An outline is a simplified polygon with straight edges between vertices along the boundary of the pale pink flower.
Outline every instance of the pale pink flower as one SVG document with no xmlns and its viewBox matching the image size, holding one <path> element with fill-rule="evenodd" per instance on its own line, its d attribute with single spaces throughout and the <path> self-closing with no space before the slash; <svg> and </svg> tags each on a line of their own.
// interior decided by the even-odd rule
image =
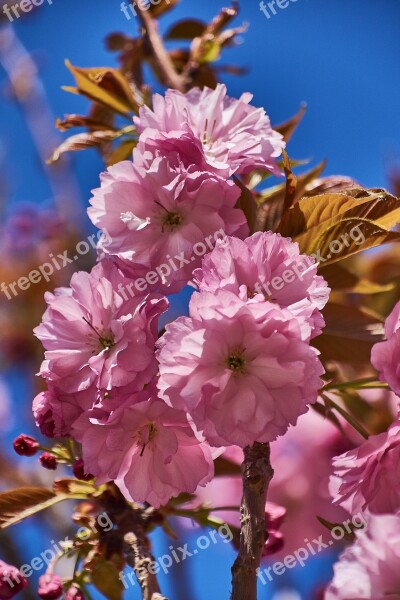
<svg viewBox="0 0 400 600">
<path fill-rule="evenodd" d="M 90 388 L 108 390 L 130 385 L 134 390 L 139 390 L 153 378 L 158 370 L 154 354 L 154 345 L 158 335 L 158 318 L 166 309 L 168 304 L 165 298 L 154 294 L 138 297 L 132 297 L 116 284 L 123 281 L 125 286 L 130 282 L 119 273 L 110 274 L 110 264 L 98 263 L 91 273 L 79 272 L 73 275 L 70 288 L 61 288 L 44 296 L 49 307 L 44 314 L 42 324 L 35 329 L 35 334 L 42 342 L 46 351 L 40 374 L 64 392 L 73 393 Z"/>
<path fill-rule="evenodd" d="M 271 232 L 256 233 L 243 241 L 233 237 L 227 237 L 223 242 L 219 242 L 213 250 L 203 258 L 202 268 L 195 271 L 194 276 L 200 290 L 214 292 L 220 289 L 230 290 L 244 300 L 259 301 L 269 300 L 290 311 L 304 322 L 304 335 L 306 339 L 319 335 L 325 324 L 321 312 L 328 301 L 330 290 L 325 279 L 317 274 L 318 265 L 313 258 L 300 254 L 298 244 Z"/>
<path fill-rule="evenodd" d="M 123 406 L 113 412 L 111 416 L 101 409 L 96 409 L 84 415 L 75 423 L 73 435 L 82 445 L 83 458 L 86 470 L 94 475 L 98 484 L 113 480 L 128 500 L 139 502 L 147 502 L 156 507 L 166 504 L 171 498 L 183 492 L 193 493 L 198 485 L 205 485 L 213 476 L 213 461 L 211 451 L 208 445 L 198 439 L 189 424 L 184 412 L 173 409 L 147 392 L 140 392 L 133 397 Z"/>
<path fill-rule="evenodd" d="M 201 140 L 194 134 L 189 125 L 185 123 L 182 128 L 182 130 L 165 132 L 148 128 L 140 135 L 138 143 L 133 153 L 133 160 L 135 165 L 143 167 L 148 167 L 156 157 L 169 157 L 173 162 L 174 158 L 179 157 L 179 161 L 188 169 L 191 167 L 196 166 L 198 170 L 203 171 L 212 172 L 225 179 L 229 179 L 230 175 L 230 169 L 228 165 L 221 165 L 219 168 L 208 163 Z"/>
<path fill-rule="evenodd" d="M 162 398 L 174 407 L 186 410 L 209 442 L 216 447 L 233 444 L 243 447 L 257 442 L 269 442 L 285 432 L 290 424 L 295 424 L 299 416 L 307 411 L 309 404 L 316 401 L 324 370 L 318 358 L 318 352 L 301 339 L 301 328 L 299 322 L 289 311 L 269 302 L 246 303 L 229 291 L 195 293 L 190 302 L 190 317 L 181 317 L 167 326 L 165 335 L 161 338 L 159 355 L 160 371 L 159 390 Z"/>
<path fill-rule="evenodd" d="M 48 390 L 37 395 L 33 402 L 33 412 L 36 423 L 43 435 L 50 438 L 63 437 L 70 436 L 73 423 L 86 411 L 91 409 L 96 402 L 96 394 L 90 389 L 72 394 L 65 393 L 50 385 Z"/>
<path fill-rule="evenodd" d="M 173 152 L 167 156 L 158 155 L 152 160 L 141 154 L 142 165 L 138 165 L 125 161 L 111 167 L 101 177 L 101 187 L 93 191 L 92 207 L 88 209 L 89 217 L 96 226 L 107 232 L 110 241 L 102 249 L 106 254 L 117 257 L 123 267 L 153 289 L 171 293 L 179 291 L 192 277 L 193 269 L 200 266 L 201 256 L 214 247 L 216 232 L 244 237 L 249 233 L 243 211 L 235 207 L 241 191 L 235 184 L 209 172 L 201 170 L 195 165 L 185 166 L 178 154 Z"/>
<path fill-rule="evenodd" d="M 139 117 L 134 118 L 137 129 L 141 134 L 147 129 L 178 135 L 178 131 L 187 131 L 188 126 L 197 139 L 201 140 L 208 165 L 218 169 L 229 168 L 231 173 L 247 173 L 255 169 L 270 171 L 276 175 L 281 175 L 275 159 L 280 156 L 285 145 L 282 135 L 272 129 L 269 117 L 262 108 L 255 108 L 250 103 L 253 97 L 250 93 L 243 94 L 240 99 L 227 97 L 226 85 L 219 84 L 215 90 L 195 88 L 184 94 L 174 90 L 167 90 L 165 97 L 156 94 L 153 98 L 153 110 L 145 106 L 140 109 Z"/>
<path fill-rule="evenodd" d="M 333 459 L 334 474 L 330 482 L 330 490 L 334 503 L 339 504 L 352 514 L 368 510 L 373 513 L 388 513 L 400 510 L 400 487 L 396 482 L 400 481 L 400 422 L 398 418 L 390 427 L 387 432 L 372 436 L 357 448 Z"/>
<path fill-rule="evenodd" d="M 328 486 L 332 457 L 338 453 L 338 448 L 346 448 L 352 446 L 333 424 L 312 409 L 300 417 L 295 427 L 289 427 L 287 433 L 276 440 L 271 446 L 271 463 L 274 468 L 274 476 L 269 486 L 266 512 L 271 513 L 270 502 L 287 508 L 285 519 L 278 532 L 284 538 L 284 550 L 275 549 L 279 561 L 304 546 L 304 540 L 318 539 L 321 534 L 325 537 L 326 529 L 317 519 L 315 515 L 321 515 L 332 523 L 343 523 L 348 516 L 345 510 L 338 506 L 334 506 L 328 490 Z M 215 477 L 204 489 L 200 489 L 195 493 L 199 500 L 192 506 L 198 506 L 199 501 L 213 507 L 239 507 L 243 491 L 241 475 Z M 237 473 L 243 460 L 243 450 L 235 446 L 229 446 L 222 456 L 227 460 L 237 465 Z M 235 527 L 239 527 L 239 511 L 223 511 L 217 510 L 215 516 Z M 277 538 L 276 533 L 272 532 L 271 543 Z"/>
<path fill-rule="evenodd" d="M 385 329 L 386 341 L 375 344 L 372 349 L 371 358 L 371 362 L 380 374 L 380 380 L 388 384 L 391 389 L 398 395 L 400 395 L 400 302 L 398 302 L 391 313 L 386 320 L 385 325 Z"/>
<path fill-rule="evenodd" d="M 286 507 L 288 511 L 282 530 L 285 540 L 285 552 L 282 557 L 291 554 L 304 545 L 304 540 L 318 539 L 321 534 L 325 537 L 326 529 L 315 516 L 319 515 L 333 523 L 343 523 L 348 516 L 345 510 L 339 506 L 333 505 L 328 489 L 329 477 L 331 473 L 332 456 L 351 447 L 353 443 L 346 439 L 328 419 L 322 417 L 313 409 L 300 417 L 295 427 L 290 427 L 286 434 L 271 445 L 271 463 L 274 467 L 274 476 L 269 487 L 268 498 L 273 502 Z"/>
<path fill-rule="evenodd" d="M 344 551 L 339 560 L 334 567 L 334 577 L 325 594 L 324 600 L 400 600 L 400 515 L 395 515 L 370 515 L 368 521 L 366 530 L 356 530 L 356 542 Z"/>
</svg>

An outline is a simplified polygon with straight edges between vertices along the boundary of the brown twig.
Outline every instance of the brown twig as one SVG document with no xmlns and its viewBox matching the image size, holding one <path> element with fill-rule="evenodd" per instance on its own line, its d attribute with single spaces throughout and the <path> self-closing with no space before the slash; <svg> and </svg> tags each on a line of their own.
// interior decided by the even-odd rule
<svg viewBox="0 0 400 600">
<path fill-rule="evenodd" d="M 185 78 L 178 74 L 170 57 L 164 45 L 158 30 L 157 23 L 151 16 L 148 11 L 141 8 L 140 3 L 136 3 L 135 8 L 145 31 L 145 40 L 147 40 L 151 53 L 156 61 L 159 70 L 166 86 L 182 92 L 186 92 L 186 85 Z"/>
<path fill-rule="evenodd" d="M 134 570 L 142 591 L 142 596 L 143 600 L 167 600 L 161 593 L 156 575 L 151 573 L 151 567 L 154 559 L 151 553 L 150 544 L 143 527 L 136 522 L 135 533 L 129 532 L 124 536 L 124 540 L 127 547 L 127 561 Z"/>
<path fill-rule="evenodd" d="M 109 484 L 107 492 L 102 495 L 100 502 L 116 527 L 118 534 L 123 541 L 127 564 L 134 570 L 142 592 L 142 600 L 168 600 L 161 593 L 156 574 L 152 572 L 155 562 L 151 552 L 151 544 L 147 532 L 149 526 L 157 516 L 155 509 L 151 507 L 144 508 L 138 504 L 129 505 L 115 484 Z"/>
<path fill-rule="evenodd" d="M 251 447 L 244 448 L 244 460 L 242 465 L 243 495 L 241 506 L 241 529 L 239 554 L 232 568 L 232 600 L 257 600 L 257 573 L 261 560 L 262 552 L 267 538 L 265 516 L 265 508 L 268 487 L 273 475 L 273 470 L 270 463 L 270 449 L 269 444 L 256 443 Z"/>
</svg>

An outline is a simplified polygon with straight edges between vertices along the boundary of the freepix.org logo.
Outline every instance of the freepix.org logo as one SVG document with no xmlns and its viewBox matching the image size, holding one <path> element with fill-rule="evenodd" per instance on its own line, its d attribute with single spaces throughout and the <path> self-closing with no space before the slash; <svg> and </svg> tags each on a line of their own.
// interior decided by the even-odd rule
<svg viewBox="0 0 400 600">
<path fill-rule="evenodd" d="M 33 10 L 34 7 L 38 7 L 42 5 L 46 1 L 49 5 L 53 5 L 53 0 L 21 0 L 21 1 L 16 3 L 12 5 L 5 4 L 3 7 L 3 12 L 11 23 L 16 19 L 20 18 L 21 13 L 27 13 Z"/>
<path fill-rule="evenodd" d="M 163 3 L 170 5 L 170 0 L 134 0 L 130 2 L 122 2 L 120 6 L 121 10 L 125 16 L 127 20 L 131 20 L 133 15 L 135 18 L 137 15 L 136 6 L 141 10 L 145 11 L 149 10 L 151 6 L 156 6 Z"/>
<path fill-rule="evenodd" d="M 266 17 L 267 19 L 271 19 L 272 17 L 277 15 L 279 10 L 283 10 L 287 8 L 291 3 L 295 3 L 299 0 L 272 0 L 268 2 L 262 0 L 260 3 L 260 9 Z"/>
</svg>

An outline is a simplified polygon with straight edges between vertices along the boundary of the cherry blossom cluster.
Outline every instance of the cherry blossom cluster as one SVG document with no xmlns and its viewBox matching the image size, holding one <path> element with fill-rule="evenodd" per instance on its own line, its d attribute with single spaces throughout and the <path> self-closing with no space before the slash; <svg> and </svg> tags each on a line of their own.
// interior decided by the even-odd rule
<svg viewBox="0 0 400 600">
<path fill-rule="evenodd" d="M 140 136 L 131 161 L 119 162 L 102 175 L 100 188 L 94 190 L 88 214 L 93 223 L 107 234 L 107 246 L 99 246 L 99 261 L 90 273 L 75 273 L 69 287 L 46 294 L 47 309 L 35 333 L 46 349 L 40 372 L 48 387 L 34 400 L 34 415 L 43 434 L 52 437 L 70 436 L 82 445 L 83 474 L 95 477 L 98 484 L 113 480 L 127 499 L 159 506 L 183 492 L 191 492 L 213 479 L 213 459 L 228 446 L 268 442 L 283 434 L 317 398 L 324 367 L 310 342 L 325 326 L 321 313 L 330 292 L 313 259 L 301 277 L 285 278 L 285 271 L 293 273 L 293 266 L 304 259 L 295 243 L 269 231 L 251 236 L 245 215 L 239 206 L 241 191 L 232 178 L 259 169 L 280 175 L 276 160 L 285 144 L 281 135 L 272 129 L 265 111 L 252 106 L 249 93 L 237 100 L 227 97 L 225 85 L 213 90 L 192 90 L 185 94 L 170 90 L 163 97 L 155 95 L 152 109 L 143 106 L 135 123 Z M 167 295 L 178 292 L 191 281 L 197 288 L 190 302 L 189 315 L 168 324 L 161 338 L 159 320 L 168 307 Z M 178 254 L 192 258 L 163 278 L 156 278 L 143 294 L 127 294 L 130 285 Z M 213 236 L 219 230 L 226 235 L 203 260 L 192 252 L 194 245 Z M 263 291 L 262 285 L 280 276 L 286 285 L 271 296 Z"/>
<path fill-rule="evenodd" d="M 400 413 L 386 432 L 372 436 L 358 447 L 333 459 L 333 474 L 330 481 L 330 489 L 333 500 L 351 514 L 362 512 L 366 515 L 368 524 L 365 532 L 356 532 L 356 542 L 341 555 L 340 560 L 335 566 L 333 580 L 325 595 L 325 600 L 353 600 L 393 598 L 400 598 L 399 551 L 400 529 L 400 489 L 398 483 L 400 479 Z M 373 365 L 379 373 L 381 381 L 387 384 L 398 396 L 400 392 L 400 301 L 387 319 L 385 325 L 386 340 L 373 346 L 371 360 Z"/>
</svg>

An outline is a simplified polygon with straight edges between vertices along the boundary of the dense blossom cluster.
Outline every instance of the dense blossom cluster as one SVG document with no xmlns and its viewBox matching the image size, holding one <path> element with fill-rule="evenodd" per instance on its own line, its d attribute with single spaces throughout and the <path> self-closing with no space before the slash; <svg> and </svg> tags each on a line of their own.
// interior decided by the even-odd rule
<svg viewBox="0 0 400 600">
<path fill-rule="evenodd" d="M 335 458 L 333 464 L 335 475 L 331 478 L 330 489 L 334 501 L 344 507 L 349 513 L 354 514 L 368 510 L 373 513 L 381 514 L 395 512 L 400 509 L 400 489 L 398 485 L 393 485 L 393 479 L 399 482 L 400 470 L 400 422 L 398 418 L 390 427 L 388 431 L 371 437 L 357 448 Z"/>
<path fill-rule="evenodd" d="M 387 432 L 371 436 L 359 446 L 333 459 L 333 474 L 330 481 L 330 490 L 334 503 L 339 504 L 351 514 L 362 513 L 368 517 L 366 531 L 357 533 L 356 542 L 342 554 L 334 569 L 335 575 L 325 595 L 325 600 L 360 600 L 367 599 L 400 598 L 399 553 L 400 509 L 399 472 L 400 444 L 400 417 L 398 413 L 396 420 L 392 423 Z M 381 381 L 387 383 L 396 394 L 400 393 L 399 359 L 400 355 L 400 303 L 398 303 L 387 319 L 385 325 L 386 340 L 375 345 L 372 350 L 371 361 L 379 373 Z"/>
<path fill-rule="evenodd" d="M 79 480 L 113 481 L 128 501 L 152 504 L 155 509 L 184 492 L 193 493 L 213 480 L 215 458 L 223 452 L 237 456 L 246 445 L 277 440 L 317 401 L 324 369 L 312 341 L 326 326 L 321 312 L 328 302 L 330 290 L 314 259 L 302 255 L 295 242 L 270 231 L 250 234 L 236 178 L 259 170 L 280 176 L 276 160 L 285 145 L 282 135 L 272 129 L 266 111 L 252 107 L 249 93 L 237 100 L 228 97 L 223 84 L 213 90 L 196 88 L 185 94 L 168 89 L 165 97 L 154 95 L 152 107 L 143 106 L 134 120 L 139 136 L 132 160 L 117 163 L 101 175 L 100 187 L 94 190 L 88 214 L 94 225 L 105 233 L 99 242 L 98 263 L 90 273 L 76 272 L 69 286 L 46 294 L 47 309 L 35 333 L 46 349 L 40 372 L 48 387 L 33 400 L 34 417 L 44 436 L 72 438 L 81 444 L 82 455 L 72 469 Z M 400 493 L 392 478 L 399 474 L 400 414 L 387 432 L 373 436 L 357 446 L 337 446 L 348 451 L 334 458 L 329 490 L 336 510 L 365 515 L 366 529 L 356 533 L 355 542 L 339 557 L 333 580 L 325 592 L 325 600 L 350 600 L 396 598 L 400 596 L 399 553 Z M 297 504 L 289 486 L 309 486 L 308 480 L 299 481 L 297 454 L 314 461 L 313 452 L 322 453 L 320 469 L 328 503 L 326 468 L 337 440 L 330 431 L 323 443 L 315 442 L 313 418 L 273 449 L 273 458 L 283 466 L 271 490 L 279 501 Z M 400 302 L 385 323 L 386 340 L 373 347 L 372 363 L 392 391 L 400 395 Z M 281 551 L 284 541 L 283 525 L 286 509 L 268 502 L 266 509 L 266 525 L 269 536 L 263 555 Z M 160 335 L 160 319 L 170 306 L 166 296 L 181 291 L 189 282 L 196 288 L 190 301 L 188 316 L 177 317 Z M 11 597 L 28 583 L 15 568 L 0 563 L 0 598 Z M 40 578 L 38 596 L 44 599 L 58 598 L 63 592 L 62 580 L 50 571 Z M 34 456 L 40 445 L 28 435 L 16 438 L 14 448 L 21 456 Z M 208 493 L 219 493 L 219 485 L 230 486 L 233 497 L 240 493 L 237 479 L 215 479 Z M 57 469 L 57 459 L 46 451 L 38 458 L 45 469 Z M 296 450 L 307 438 L 307 423 L 312 424 L 308 453 Z M 65 598 L 83 598 L 79 585 L 72 584 Z M 314 514 L 312 497 L 307 509 Z"/>
<path fill-rule="evenodd" d="M 164 98 L 155 95 L 152 110 L 144 106 L 135 120 L 140 136 L 132 161 L 119 162 L 102 175 L 100 188 L 94 190 L 89 215 L 94 224 L 107 233 L 99 250 L 99 262 L 90 273 L 75 273 L 69 287 L 46 294 L 47 310 L 35 332 L 46 350 L 40 372 L 48 387 L 34 401 L 34 415 L 43 433 L 52 437 L 69 436 L 82 444 L 82 475 L 93 475 L 98 483 L 114 481 L 127 499 L 159 506 L 183 492 L 192 492 L 212 479 L 215 448 L 269 441 L 284 433 L 317 398 L 323 367 L 309 341 L 321 332 L 324 322 L 321 313 L 330 292 L 314 261 L 299 254 L 298 244 L 269 232 L 248 237 L 249 229 L 239 202 L 241 191 L 231 176 L 259 169 L 280 175 L 276 160 L 285 144 L 281 135 L 273 130 L 264 110 L 252 107 L 248 93 L 238 100 L 227 97 L 224 85 L 214 90 L 193 90 L 185 95 L 169 90 Z M 189 315 L 167 325 L 165 335 L 159 340 L 159 319 L 169 306 L 165 294 L 175 293 L 192 280 L 198 288 L 190 301 Z M 193 250 L 207 240 L 213 240 L 214 250 L 202 260 Z M 270 295 L 264 289 L 282 275 L 284 286 Z"/>
</svg>

